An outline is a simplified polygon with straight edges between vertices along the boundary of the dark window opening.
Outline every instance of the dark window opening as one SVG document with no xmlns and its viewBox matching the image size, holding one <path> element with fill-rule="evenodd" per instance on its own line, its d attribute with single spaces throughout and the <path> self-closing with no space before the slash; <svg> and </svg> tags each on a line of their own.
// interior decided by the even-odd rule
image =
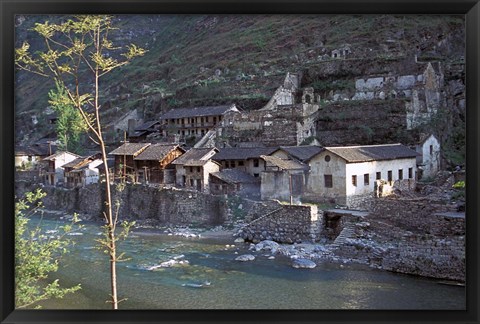
<svg viewBox="0 0 480 324">
<path fill-rule="evenodd" d="M 244 161 L 239 161 L 238 164 L 240 166 L 244 166 Z"/>
<path fill-rule="evenodd" d="M 392 171 L 390 169 L 388 172 L 388 179 L 386 180 L 390 181 L 393 181 Z"/>
<path fill-rule="evenodd" d="M 430 151 L 430 155 L 433 155 L 433 145 L 430 145 L 429 149 Z"/>
<path fill-rule="evenodd" d="M 355 186 L 357 186 L 357 176 L 356 175 L 352 175 L 352 184 Z"/>
<path fill-rule="evenodd" d="M 253 161 L 254 167 L 259 167 L 259 160 L 258 159 L 254 159 Z"/>
<path fill-rule="evenodd" d="M 403 171 L 404 170 L 400 169 L 398 171 L 398 178 L 399 180 L 403 180 Z"/>
<path fill-rule="evenodd" d="M 380 180 L 381 178 L 381 172 L 376 172 L 376 180 Z"/>
<path fill-rule="evenodd" d="M 326 155 L 325 157 L 325 161 L 328 162 L 332 159 L 331 158 L 330 155 Z"/>
<path fill-rule="evenodd" d="M 408 171 L 408 178 L 411 179 L 413 178 L 413 168 L 409 168 Z"/>
<path fill-rule="evenodd" d="M 258 173 L 254 173 L 254 177 L 259 177 L 259 174 Z"/>
<path fill-rule="evenodd" d="M 364 185 L 367 186 L 369 185 L 369 174 L 364 174 Z"/>
<path fill-rule="evenodd" d="M 333 186 L 333 182 L 332 175 L 324 175 L 324 183 L 326 188 L 332 188 Z"/>
</svg>

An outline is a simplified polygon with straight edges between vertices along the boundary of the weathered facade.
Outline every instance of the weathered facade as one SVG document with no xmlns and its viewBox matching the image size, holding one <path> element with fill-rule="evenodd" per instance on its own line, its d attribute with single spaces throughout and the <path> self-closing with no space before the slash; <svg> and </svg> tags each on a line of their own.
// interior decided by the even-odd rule
<svg viewBox="0 0 480 324">
<path fill-rule="evenodd" d="M 169 167 L 173 161 L 186 151 L 176 144 L 159 144 L 152 144 L 135 157 L 133 158 L 135 167 L 135 178 L 137 182 L 156 183 L 174 183 L 174 178 L 169 175 L 174 173 L 174 166 Z"/>
<path fill-rule="evenodd" d="M 88 157 L 81 157 L 74 160 L 62 166 L 64 170 L 65 186 L 68 188 L 72 188 L 80 186 L 83 187 L 90 184 L 98 182 L 99 176 L 99 171 L 97 168 L 102 162 L 100 154 L 96 154 Z"/>
<path fill-rule="evenodd" d="M 309 161 L 310 171 L 306 186 L 306 196 L 313 200 L 330 200 L 347 206 L 352 205 L 352 201 L 361 196 L 374 197 L 376 180 L 384 180 L 390 183 L 398 182 L 407 182 L 407 187 L 414 188 L 416 176 L 416 152 L 400 144 L 385 145 L 358 146 L 348 147 L 328 147 Z"/>
<path fill-rule="evenodd" d="M 111 152 L 109 154 L 114 156 L 114 163 L 115 175 L 119 177 L 125 178 L 129 176 L 134 178 L 136 167 L 134 159 L 149 146 L 152 144 L 148 143 L 124 143 L 124 144 Z"/>
<path fill-rule="evenodd" d="M 237 169 L 247 173 L 255 177 L 260 177 L 260 173 L 266 169 L 266 162 L 260 157 L 263 155 L 268 155 L 277 149 L 276 148 L 268 147 L 259 147 L 255 148 L 243 147 L 234 147 L 232 148 L 222 148 L 218 153 L 213 156 L 213 159 L 221 164 L 223 169 Z"/>
<path fill-rule="evenodd" d="M 181 187 L 193 189 L 203 192 L 209 192 L 209 174 L 221 171 L 220 170 L 220 164 L 212 160 L 212 156 L 219 151 L 214 148 L 192 148 L 171 163 L 175 166 L 176 181 L 176 185 Z"/>
<path fill-rule="evenodd" d="M 252 176 L 251 175 L 237 169 L 224 169 L 224 170 L 210 174 L 210 192 L 214 195 L 232 195 L 255 199 L 260 198 L 260 179 Z"/>
<path fill-rule="evenodd" d="M 428 135 L 423 138 L 416 146 L 416 150 L 419 155 L 417 158 L 417 163 L 419 174 L 419 179 L 430 178 L 434 176 L 440 170 L 441 154 L 440 150 L 441 150 L 440 142 L 438 140 L 434 135 Z"/>
</svg>

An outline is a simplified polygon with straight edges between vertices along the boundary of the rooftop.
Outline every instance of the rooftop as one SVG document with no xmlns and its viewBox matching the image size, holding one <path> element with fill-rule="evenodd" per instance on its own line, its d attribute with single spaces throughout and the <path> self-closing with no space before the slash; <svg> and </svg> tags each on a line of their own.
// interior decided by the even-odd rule
<svg viewBox="0 0 480 324">
<path fill-rule="evenodd" d="M 316 155 L 324 150 L 324 148 L 319 146 L 309 145 L 305 145 L 307 146 L 280 146 L 280 149 L 286 151 L 289 155 L 298 160 L 304 162 L 308 161 Z"/>
<path fill-rule="evenodd" d="M 142 152 L 144 149 L 151 145 L 150 143 L 124 143 L 124 144 L 111 152 L 108 154 L 115 155 L 131 155 L 135 156 Z"/>
<path fill-rule="evenodd" d="M 260 158 L 261 155 L 268 155 L 272 153 L 278 149 L 274 147 L 257 147 L 253 148 L 247 147 L 235 147 L 233 148 L 222 148 L 218 153 L 213 156 L 213 159 L 218 161 L 223 160 L 244 160 L 254 158 Z"/>
<path fill-rule="evenodd" d="M 255 183 L 260 181 L 260 178 L 256 178 L 252 176 L 249 174 L 237 169 L 225 169 L 219 172 L 211 173 L 212 176 L 217 178 L 227 183 L 233 184 L 238 183 Z"/>
<path fill-rule="evenodd" d="M 304 170 L 308 168 L 307 166 L 298 162 L 291 160 L 287 160 L 283 159 L 273 156 L 266 156 L 262 155 L 261 158 L 267 162 L 267 167 L 272 166 L 276 167 L 282 170 Z"/>
<path fill-rule="evenodd" d="M 223 114 L 232 109 L 236 109 L 235 105 L 224 105 L 222 106 L 209 106 L 201 107 L 183 108 L 173 109 L 162 115 L 160 119 L 164 120 L 165 119 L 187 118 L 190 117 L 213 116 L 223 115 Z"/>
<path fill-rule="evenodd" d="M 401 144 L 387 144 L 383 145 L 356 146 L 342 147 L 326 147 L 325 149 L 337 155 L 350 163 L 359 162 L 363 162 L 383 160 L 388 160 L 408 158 L 417 158 L 418 153 L 411 149 Z"/>
<path fill-rule="evenodd" d="M 52 161 L 56 160 L 56 159 L 64 154 L 68 154 L 73 156 L 77 158 L 81 157 L 80 156 L 74 153 L 73 153 L 66 151 L 58 151 L 58 152 L 43 159 L 43 161 Z"/>
<path fill-rule="evenodd" d="M 172 163 L 173 164 L 192 166 L 199 166 L 203 165 L 208 162 L 208 161 L 218 150 L 215 148 L 192 148 L 186 152 L 181 156 L 174 160 Z"/>
<path fill-rule="evenodd" d="M 133 159 L 136 160 L 149 160 L 160 161 L 164 159 L 169 153 L 177 149 L 178 148 L 182 150 L 183 153 L 183 149 L 180 148 L 178 144 L 165 144 L 161 143 L 163 144 L 153 144 L 149 146 Z"/>
</svg>

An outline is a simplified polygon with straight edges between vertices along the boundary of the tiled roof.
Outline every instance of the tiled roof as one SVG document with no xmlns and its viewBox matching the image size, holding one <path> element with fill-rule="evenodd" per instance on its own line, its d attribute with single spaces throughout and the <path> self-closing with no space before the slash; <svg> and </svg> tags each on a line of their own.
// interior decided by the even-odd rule
<svg viewBox="0 0 480 324">
<path fill-rule="evenodd" d="M 211 155 L 212 151 L 215 152 L 218 150 L 215 148 L 192 148 L 186 152 L 182 155 L 173 161 L 172 164 L 184 165 L 191 166 L 200 166 L 205 164 L 209 159 L 208 157 Z"/>
<path fill-rule="evenodd" d="M 221 115 L 233 108 L 235 108 L 235 105 L 226 105 L 222 106 L 211 106 L 201 107 L 183 108 L 173 109 L 162 115 L 160 119 L 169 119 L 182 118 L 195 117 L 210 116 L 214 116 Z"/>
<path fill-rule="evenodd" d="M 254 158 L 260 158 L 261 155 L 268 155 L 272 153 L 278 149 L 274 147 L 258 147 L 254 148 L 242 147 L 235 147 L 233 148 L 222 148 L 218 153 L 213 156 L 213 159 L 217 161 L 226 160 L 244 160 Z"/>
<path fill-rule="evenodd" d="M 272 165 L 279 168 L 279 169 L 286 170 L 304 170 L 309 168 L 305 165 L 300 163 L 292 160 L 286 160 L 273 156 L 266 156 L 262 155 L 261 158 L 267 162 L 267 167 L 269 166 L 268 164 Z"/>
<path fill-rule="evenodd" d="M 61 166 L 64 168 L 68 168 L 79 169 L 83 168 L 87 166 L 92 162 L 101 158 L 101 154 L 97 154 L 86 157 L 79 157 Z"/>
<path fill-rule="evenodd" d="M 165 144 L 161 143 L 163 144 L 153 144 L 149 146 L 137 156 L 133 159 L 136 160 L 149 160 L 160 161 L 164 159 L 168 154 L 178 148 L 179 148 L 179 144 Z"/>
<path fill-rule="evenodd" d="M 415 158 L 418 154 L 417 152 L 401 144 L 387 144 L 385 145 L 357 146 L 343 147 L 326 147 L 325 149 L 339 156 L 348 162 L 362 162 L 384 160 L 389 160 L 407 158 Z"/>
<path fill-rule="evenodd" d="M 124 144 L 111 152 L 108 154 L 115 155 L 131 155 L 135 156 L 139 154 L 141 152 L 147 147 L 151 145 L 150 143 L 124 143 Z"/>
<path fill-rule="evenodd" d="M 145 131 L 150 130 L 150 128 L 154 126 L 156 124 L 161 122 L 159 121 L 148 121 L 150 122 L 146 122 L 141 125 L 135 127 L 135 131 Z"/>
<path fill-rule="evenodd" d="M 306 146 L 282 146 L 279 148 L 285 151 L 291 156 L 296 159 L 303 162 L 308 161 L 313 157 L 324 150 L 324 148 L 319 146 L 310 145 Z"/>
<path fill-rule="evenodd" d="M 52 153 L 56 153 L 56 146 L 52 144 L 50 148 L 49 149 L 48 145 L 33 145 L 24 147 L 25 146 L 19 146 L 15 148 L 15 155 L 18 156 L 48 156 L 51 148 Z"/>
<path fill-rule="evenodd" d="M 64 153 L 71 155 L 77 158 L 81 157 L 80 156 L 74 153 L 73 153 L 66 151 L 59 151 L 54 154 L 47 157 L 42 160 L 45 161 L 53 161 L 58 157 L 62 155 Z"/>
<path fill-rule="evenodd" d="M 256 178 L 249 174 L 237 169 L 225 169 L 219 172 L 211 173 L 211 175 L 227 183 L 255 183 L 260 182 L 260 178 Z"/>
</svg>

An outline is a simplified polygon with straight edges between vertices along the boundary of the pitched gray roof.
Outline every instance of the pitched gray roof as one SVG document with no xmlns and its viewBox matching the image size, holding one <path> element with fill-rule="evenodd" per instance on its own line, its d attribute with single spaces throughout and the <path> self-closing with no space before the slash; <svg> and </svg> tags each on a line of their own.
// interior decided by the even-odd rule
<svg viewBox="0 0 480 324">
<path fill-rule="evenodd" d="M 203 165 L 209 161 L 208 157 L 212 151 L 216 152 L 218 150 L 215 148 L 192 148 L 186 152 L 182 155 L 173 161 L 172 164 L 184 165 L 195 166 L 199 166 Z"/>
<path fill-rule="evenodd" d="M 219 172 L 211 173 L 210 175 L 219 179 L 227 183 L 232 183 L 230 184 L 239 183 L 255 183 L 260 182 L 260 178 L 256 178 L 252 176 L 249 174 L 237 169 L 225 169 Z"/>
<path fill-rule="evenodd" d="M 213 156 L 213 160 L 219 161 L 224 160 L 244 160 L 254 158 L 260 158 L 261 155 L 268 155 L 272 153 L 278 149 L 274 147 L 258 147 L 254 148 L 244 147 L 235 147 L 233 148 L 222 148 L 218 153 Z"/>
<path fill-rule="evenodd" d="M 135 126 L 135 131 L 145 131 L 149 130 L 155 125 L 158 123 L 160 123 L 160 121 L 148 121 L 150 122 L 146 122 L 136 127 Z"/>
<path fill-rule="evenodd" d="M 389 160 L 407 158 L 415 158 L 418 154 L 417 152 L 401 144 L 387 144 L 385 145 L 355 146 L 343 147 L 326 147 L 325 149 L 339 156 L 348 162 L 362 162 L 384 160 Z"/>
<path fill-rule="evenodd" d="M 133 159 L 136 160 L 147 160 L 160 161 L 164 159 L 169 153 L 179 148 L 179 144 L 166 144 L 160 143 L 162 144 L 153 144 L 149 146 L 137 156 Z"/>
<path fill-rule="evenodd" d="M 183 108 L 173 109 L 162 115 L 160 119 L 166 119 L 185 118 L 191 117 L 214 116 L 221 115 L 231 109 L 235 107 L 235 105 L 224 105 L 222 106 L 209 106 L 201 107 Z"/>
<path fill-rule="evenodd" d="M 141 152 L 147 147 L 151 145 L 150 143 L 124 143 L 124 144 L 111 152 L 108 154 L 115 155 L 131 155 L 135 156 L 139 154 Z"/>
<path fill-rule="evenodd" d="M 64 153 L 69 154 L 76 157 L 76 158 L 80 157 L 80 156 L 74 153 L 73 153 L 66 151 L 59 151 L 43 159 L 43 161 L 54 161 L 56 158 L 60 156 Z"/>
<path fill-rule="evenodd" d="M 309 168 L 305 165 L 300 163 L 292 160 L 286 160 L 273 156 L 266 156 L 262 155 L 261 158 L 267 162 L 269 164 L 279 168 L 279 169 L 284 170 L 304 170 Z M 269 166 L 268 164 L 267 167 Z"/>
<path fill-rule="evenodd" d="M 298 160 L 304 162 L 308 161 L 313 157 L 324 150 L 324 148 L 319 146 L 309 145 L 306 146 L 282 146 L 279 148 L 285 151 L 289 154 L 289 155 Z"/>
</svg>

